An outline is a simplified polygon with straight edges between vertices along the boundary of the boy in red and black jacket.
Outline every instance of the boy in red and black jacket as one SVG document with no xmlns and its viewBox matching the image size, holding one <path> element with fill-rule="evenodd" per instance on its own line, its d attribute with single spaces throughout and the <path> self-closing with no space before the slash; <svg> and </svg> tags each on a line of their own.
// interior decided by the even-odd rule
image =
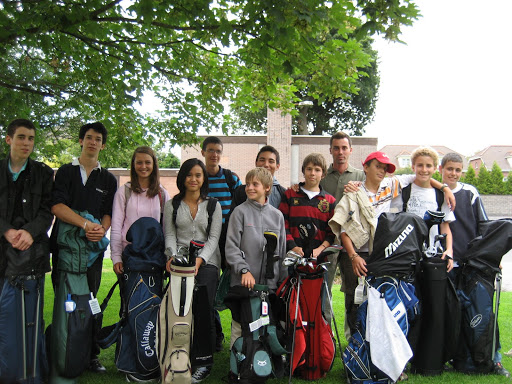
<svg viewBox="0 0 512 384">
<path fill-rule="evenodd" d="M 279 207 L 284 216 L 286 233 L 286 247 L 287 251 L 292 250 L 303 256 L 304 254 L 303 245 L 299 233 L 298 225 L 311 220 L 318 230 L 314 239 L 310 244 L 313 250 L 313 257 L 317 257 L 323 250 L 331 245 L 334 240 L 334 236 L 328 222 L 333 215 L 335 206 L 335 198 L 331 195 L 325 192 L 320 185 L 320 181 L 326 174 L 327 168 L 325 158 L 320 154 L 316 153 L 312 153 L 303 160 L 302 171 L 305 179 L 305 183 L 299 183 L 299 188 L 297 192 L 291 189 L 287 190 L 283 199 Z"/>
</svg>

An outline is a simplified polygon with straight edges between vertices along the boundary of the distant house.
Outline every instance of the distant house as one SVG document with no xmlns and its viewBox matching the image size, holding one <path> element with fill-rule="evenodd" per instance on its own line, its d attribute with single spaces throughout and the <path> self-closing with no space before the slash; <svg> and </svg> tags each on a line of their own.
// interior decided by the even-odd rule
<svg viewBox="0 0 512 384">
<path fill-rule="evenodd" d="M 512 166 L 512 145 L 494 145 L 488 147 L 472 156 L 469 159 L 469 164 L 475 169 L 475 173 L 478 174 L 479 171 L 484 165 L 489 172 L 492 168 L 495 161 L 503 172 L 504 178 L 508 176 Z"/>
<path fill-rule="evenodd" d="M 397 168 L 397 170 L 404 168 L 411 167 L 411 155 L 414 150 L 421 145 L 388 145 L 378 150 L 387 154 L 390 159 Z M 458 152 L 449 148 L 445 146 L 430 146 L 438 153 L 439 157 L 439 163 L 440 163 L 444 155 L 448 153 L 453 152 L 458 153 Z M 464 172 L 467 168 L 467 162 L 465 156 L 459 153 L 463 160 Z"/>
</svg>

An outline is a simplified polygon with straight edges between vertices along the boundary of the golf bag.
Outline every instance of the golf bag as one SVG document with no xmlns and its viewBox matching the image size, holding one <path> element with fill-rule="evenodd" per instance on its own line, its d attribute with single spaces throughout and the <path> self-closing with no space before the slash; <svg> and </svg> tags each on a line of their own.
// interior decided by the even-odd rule
<svg viewBox="0 0 512 384">
<path fill-rule="evenodd" d="M 498 315 L 501 284 L 501 274 L 499 266 L 502 258 L 512 247 L 512 220 L 505 219 L 481 223 L 479 227 L 481 235 L 471 242 L 466 257 L 466 263 L 463 267 L 457 290 L 461 302 L 462 314 L 462 330 L 457 355 L 454 359 L 454 368 L 463 372 L 482 373 L 491 372 L 494 366 L 493 360 L 499 344 Z M 496 289 L 496 298 L 493 297 Z M 495 304 L 493 310 L 493 300 Z"/>
<path fill-rule="evenodd" d="M 48 373 L 48 367 L 44 334 L 43 306 L 44 294 L 44 275 L 40 276 L 22 276 L 12 279 L 0 279 L 0 306 L 0 378 L 8 382 L 18 382 L 24 384 L 35 384 L 42 383 Z"/>
<path fill-rule="evenodd" d="M 278 340 L 276 328 L 271 308 L 268 286 L 255 283 L 253 290 L 240 286 L 232 286 L 225 299 L 225 303 L 232 313 L 234 320 L 241 324 L 242 336 L 236 339 L 231 349 L 230 358 L 230 370 L 238 379 L 238 383 L 246 384 L 263 383 L 273 374 L 277 377 L 281 377 L 283 373 L 282 356 L 287 353 Z"/>
<path fill-rule="evenodd" d="M 91 242 L 87 240 L 83 229 L 60 221 L 57 239 L 59 250 L 58 262 L 56 267 L 58 275 L 56 282 L 52 325 L 47 331 L 50 340 L 52 380 L 56 380 L 56 377 L 74 378 L 79 376 L 89 367 L 91 347 L 96 311 L 94 304 L 98 304 L 90 290 L 87 278 L 87 269 L 107 247 L 109 242 L 105 236 L 100 242 Z M 92 221 L 97 222 L 93 217 L 86 212 L 80 212 L 81 216 Z"/>
<path fill-rule="evenodd" d="M 157 347 L 160 369 L 163 383 L 191 383 L 191 365 L 192 340 L 196 330 L 200 336 L 194 350 L 194 357 L 203 362 L 199 365 L 212 365 L 213 359 L 212 342 L 207 342 L 211 337 L 208 332 L 211 328 L 210 319 L 210 309 L 208 305 L 206 286 L 194 287 L 196 258 L 199 250 L 203 247 L 205 243 L 192 241 L 188 249 L 182 247 L 171 264 L 170 280 L 162 301 L 158 315 L 157 330 Z M 200 301 L 205 310 L 197 319 L 202 329 L 198 329 L 193 316 L 194 312 L 202 309 L 194 305 L 196 300 Z M 201 324 L 204 320 L 207 324 Z M 199 344 L 203 345 L 202 349 Z"/>
<path fill-rule="evenodd" d="M 366 300 L 360 305 L 357 315 L 357 330 L 351 337 L 342 357 L 346 370 L 347 377 L 350 383 L 390 383 L 394 381 L 389 376 L 389 366 L 396 364 L 400 365 L 398 370 L 395 369 L 395 380 L 404 368 L 407 361 L 403 356 L 412 356 L 412 352 L 407 344 L 406 336 L 408 335 L 410 325 L 419 314 L 419 301 L 415 294 L 414 286 L 404 281 L 388 276 L 375 278 L 370 276 L 366 281 L 369 290 L 377 290 L 378 299 L 384 300 L 386 304 L 392 319 L 398 326 L 389 327 L 390 323 L 386 323 L 384 316 L 388 313 L 379 313 L 380 328 L 375 346 L 379 347 L 383 345 L 386 351 L 376 349 L 372 352 L 369 338 L 371 334 L 367 329 L 369 309 L 368 305 L 376 305 Z M 392 348 L 397 339 L 402 343 L 398 348 Z M 394 333 L 395 329 L 402 333 L 402 337 Z"/>
<path fill-rule="evenodd" d="M 105 348 L 115 340 L 116 341 L 115 364 L 119 371 L 128 374 L 136 380 L 146 380 L 160 377 L 156 346 L 156 332 L 157 316 L 161 301 L 163 273 L 165 267 L 166 259 L 164 252 L 164 237 L 160 223 L 153 218 L 143 217 L 133 223 L 127 233 L 126 238 L 130 243 L 124 248 L 122 256 L 124 272 L 119 278 L 121 302 L 120 320 L 118 324 L 102 329 L 100 347 Z M 111 331 L 109 335 L 105 330 Z"/>
<path fill-rule="evenodd" d="M 411 213 L 404 212 L 400 213 L 382 213 L 379 217 L 374 240 L 373 250 L 366 261 L 367 263 L 368 275 L 375 276 L 394 276 L 401 279 L 408 278 L 419 270 L 419 263 L 422 256 L 423 245 L 428 235 L 428 229 L 423 219 Z"/>
<path fill-rule="evenodd" d="M 323 377 L 332 368 L 336 350 L 335 341 L 331 327 L 325 318 L 322 309 L 325 270 L 316 268 L 317 261 L 312 259 L 311 265 L 296 266 L 294 273 L 289 276 L 278 289 L 277 295 L 283 299 L 287 306 L 287 318 L 286 325 L 288 344 L 286 349 L 293 349 L 290 363 L 292 372 L 307 380 L 316 380 Z"/>
</svg>

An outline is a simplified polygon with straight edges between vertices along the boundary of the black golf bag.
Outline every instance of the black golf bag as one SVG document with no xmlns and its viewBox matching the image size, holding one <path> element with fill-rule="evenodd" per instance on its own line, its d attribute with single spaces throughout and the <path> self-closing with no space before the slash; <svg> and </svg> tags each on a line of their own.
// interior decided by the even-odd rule
<svg viewBox="0 0 512 384">
<path fill-rule="evenodd" d="M 466 262 L 463 267 L 457 290 L 461 302 L 462 316 L 461 336 L 456 357 L 453 359 L 454 369 L 470 373 L 490 373 L 494 366 L 493 360 L 499 345 L 498 314 L 500 297 L 501 281 L 500 263 L 502 258 L 512 247 L 512 220 L 508 219 L 480 223 L 479 228 L 481 234 L 470 243 L 466 258 Z"/>
<path fill-rule="evenodd" d="M 166 260 L 164 252 L 164 237 L 160 223 L 153 218 L 143 217 L 133 223 L 127 233 L 126 238 L 130 243 L 125 248 L 122 255 L 124 272 L 119 278 L 120 284 L 121 303 L 120 320 L 118 324 L 103 328 L 99 338 L 99 343 L 102 348 L 108 347 L 112 342 L 116 341 L 115 364 L 119 371 L 131 375 L 134 379 L 143 380 L 154 379 L 160 376 L 156 345 L 156 334 L 157 316 L 161 301 L 163 278 Z"/>
</svg>

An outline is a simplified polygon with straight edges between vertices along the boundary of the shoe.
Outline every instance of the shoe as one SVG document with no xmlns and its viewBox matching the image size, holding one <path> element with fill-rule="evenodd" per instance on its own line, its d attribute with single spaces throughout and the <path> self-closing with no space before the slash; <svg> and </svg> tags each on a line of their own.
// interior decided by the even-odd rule
<svg viewBox="0 0 512 384">
<path fill-rule="evenodd" d="M 407 381 L 408 379 L 408 375 L 404 372 L 402 372 L 397 381 L 398 382 Z"/>
<path fill-rule="evenodd" d="M 509 378 L 510 376 L 510 372 L 504 368 L 501 362 L 499 362 L 494 365 L 494 373 L 497 375 L 503 376 Z"/>
<path fill-rule="evenodd" d="M 508 351 L 509 352 L 503 353 L 507 356 L 512 357 L 512 349 Z"/>
<path fill-rule="evenodd" d="M 225 338 L 224 334 L 222 332 L 221 334 L 216 336 L 216 340 L 215 349 L 216 352 L 219 352 L 223 350 L 223 342 Z"/>
<path fill-rule="evenodd" d="M 106 373 L 106 369 L 101 363 L 99 360 L 100 359 L 94 359 L 90 361 L 89 370 L 90 371 L 96 373 Z"/>
<path fill-rule="evenodd" d="M 228 384 L 237 384 L 239 382 L 238 377 L 236 374 L 231 371 L 229 371 L 227 378 L 227 380 Z"/>
<path fill-rule="evenodd" d="M 212 370 L 208 367 L 200 367 L 196 369 L 195 369 L 191 376 L 192 380 L 191 381 L 192 384 L 198 383 L 202 381 L 207 378 L 210 374 Z"/>
</svg>

